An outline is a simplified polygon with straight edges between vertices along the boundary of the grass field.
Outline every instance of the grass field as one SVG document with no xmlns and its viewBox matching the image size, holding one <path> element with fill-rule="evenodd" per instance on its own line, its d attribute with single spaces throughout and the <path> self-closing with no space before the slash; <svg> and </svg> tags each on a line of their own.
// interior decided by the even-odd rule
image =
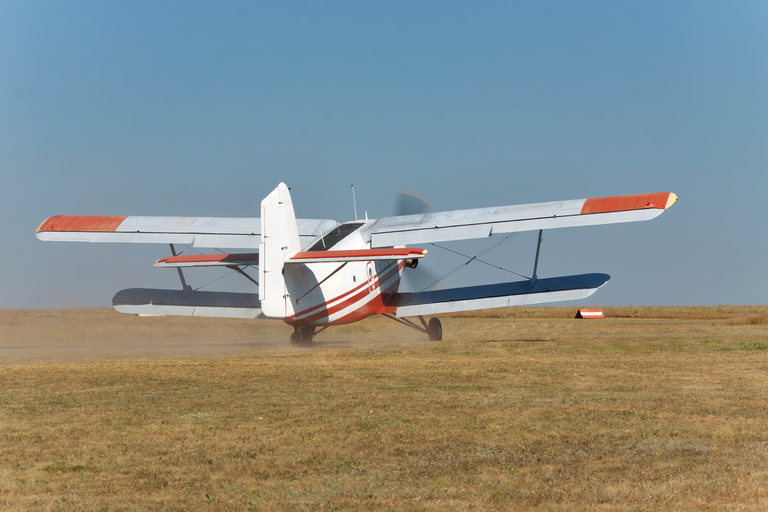
<svg viewBox="0 0 768 512">
<path fill-rule="evenodd" d="M 422 335 L 381 317 L 320 333 L 313 348 L 294 349 L 286 342 L 291 329 L 282 322 L 132 317 L 104 309 L 68 310 L 0 310 L 0 509 L 5 510 L 677 510 L 766 510 L 768 497 L 768 306 L 720 306 L 683 308 L 604 308 L 605 320 L 573 320 L 575 308 L 519 308 L 443 317 L 444 342 L 427 342 Z"/>
</svg>

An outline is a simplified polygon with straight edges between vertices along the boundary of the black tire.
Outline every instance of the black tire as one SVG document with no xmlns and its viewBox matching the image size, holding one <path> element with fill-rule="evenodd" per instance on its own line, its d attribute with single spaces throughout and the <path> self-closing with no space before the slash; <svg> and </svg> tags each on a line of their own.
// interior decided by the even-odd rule
<svg viewBox="0 0 768 512">
<path fill-rule="evenodd" d="M 305 344 L 309 344 L 312 342 L 315 331 L 315 326 L 306 326 L 301 328 L 299 332 L 300 332 L 301 342 Z"/>
<path fill-rule="evenodd" d="M 303 326 L 301 327 L 295 327 L 295 331 L 291 334 L 290 339 L 291 344 L 295 345 L 306 346 L 311 344 L 312 342 L 315 331 L 315 326 Z"/>
<path fill-rule="evenodd" d="M 440 320 L 437 318 L 430 318 L 427 328 L 427 333 L 430 341 L 442 341 L 442 326 Z"/>
</svg>

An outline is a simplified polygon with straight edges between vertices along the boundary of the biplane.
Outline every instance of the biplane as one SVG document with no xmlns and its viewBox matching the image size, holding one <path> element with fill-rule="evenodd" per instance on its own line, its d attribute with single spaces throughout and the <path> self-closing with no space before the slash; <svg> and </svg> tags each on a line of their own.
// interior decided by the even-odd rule
<svg viewBox="0 0 768 512">
<path fill-rule="evenodd" d="M 442 340 L 442 327 L 439 318 L 429 316 L 442 313 L 582 299 L 591 295 L 611 278 L 607 274 L 595 273 L 538 279 L 537 270 L 543 230 L 550 229 L 648 220 L 657 217 L 678 200 L 675 194 L 666 192 L 393 216 L 340 223 L 328 219 L 296 219 L 289 188 L 282 182 L 261 203 L 260 218 L 60 215 L 48 218 L 37 228 L 37 238 L 48 241 L 151 243 L 168 244 L 172 255 L 155 261 L 157 267 L 177 269 L 181 282 L 181 290 L 133 288 L 120 291 L 113 297 L 113 306 L 119 312 L 143 315 L 167 315 L 280 319 L 293 326 L 292 343 L 309 344 L 315 335 L 330 326 L 351 323 L 379 313 L 424 333 L 432 340 Z M 539 230 L 539 235 L 532 277 L 518 281 L 456 288 L 404 292 L 399 289 L 403 273 L 415 268 L 428 251 L 420 246 L 440 242 L 484 238 L 497 234 Z M 252 293 L 193 290 L 186 282 L 183 270 L 195 267 L 224 267 L 237 272 L 259 289 Z M 181 244 L 197 249 L 226 248 L 237 252 L 206 254 L 177 254 L 176 246 Z"/>
</svg>

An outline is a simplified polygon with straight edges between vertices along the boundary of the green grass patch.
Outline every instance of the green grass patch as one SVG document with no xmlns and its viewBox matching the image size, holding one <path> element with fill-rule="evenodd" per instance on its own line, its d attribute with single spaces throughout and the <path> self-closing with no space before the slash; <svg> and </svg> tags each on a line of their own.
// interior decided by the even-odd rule
<svg viewBox="0 0 768 512">
<path fill-rule="evenodd" d="M 768 343 L 760 342 L 747 342 L 739 344 L 739 349 L 744 350 L 757 350 L 761 351 L 764 350 L 768 350 Z"/>
<path fill-rule="evenodd" d="M 60 461 L 42 468 L 42 470 L 51 473 L 97 473 L 102 471 L 102 468 L 84 465 L 71 465 L 65 461 Z"/>
</svg>

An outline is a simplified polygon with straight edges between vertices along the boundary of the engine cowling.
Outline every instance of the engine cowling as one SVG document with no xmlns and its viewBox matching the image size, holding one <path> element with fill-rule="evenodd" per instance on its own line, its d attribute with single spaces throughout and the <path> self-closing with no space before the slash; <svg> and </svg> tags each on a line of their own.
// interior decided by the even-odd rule
<svg viewBox="0 0 768 512">
<path fill-rule="evenodd" d="M 419 260 L 415 258 L 410 258 L 412 259 L 406 259 L 404 262 L 405 266 L 414 269 L 418 266 Z"/>
</svg>

